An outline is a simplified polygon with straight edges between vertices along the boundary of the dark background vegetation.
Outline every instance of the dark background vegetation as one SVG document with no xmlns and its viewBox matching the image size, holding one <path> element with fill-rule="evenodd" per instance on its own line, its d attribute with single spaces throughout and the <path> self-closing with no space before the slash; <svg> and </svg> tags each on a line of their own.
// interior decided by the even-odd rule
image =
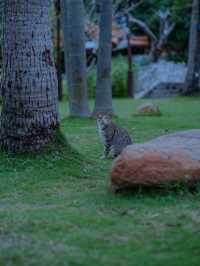
<svg viewBox="0 0 200 266">
<path fill-rule="evenodd" d="M 136 17 L 141 19 L 148 24 L 148 26 L 152 29 L 154 33 L 159 34 L 159 23 L 156 13 L 159 10 L 163 10 L 169 9 L 171 12 L 173 20 L 176 24 L 176 29 L 170 37 L 168 45 L 168 50 L 170 59 L 177 61 L 187 61 L 188 43 L 188 39 L 189 35 L 188 35 L 190 24 L 191 14 L 191 10 L 192 0 L 150 0 L 148 1 L 142 1 L 142 4 L 135 10 L 134 14 Z"/>
</svg>

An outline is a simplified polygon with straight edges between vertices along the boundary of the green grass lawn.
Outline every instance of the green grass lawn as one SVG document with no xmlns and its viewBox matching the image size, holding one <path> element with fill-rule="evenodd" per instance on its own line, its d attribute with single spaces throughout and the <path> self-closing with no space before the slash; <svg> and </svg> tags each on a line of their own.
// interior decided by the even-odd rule
<svg viewBox="0 0 200 266">
<path fill-rule="evenodd" d="M 169 190 L 145 192 L 137 191 L 131 194 L 114 194 L 110 189 L 109 171 L 112 163 L 111 159 L 104 161 L 99 159 L 103 149 L 96 131 L 96 122 L 91 119 L 73 119 L 67 118 L 67 104 L 63 103 L 60 107 L 62 116 L 62 132 L 67 138 L 70 146 L 64 145 L 59 149 L 54 148 L 52 152 L 34 157 L 28 156 L 22 156 L 12 157 L 4 154 L 0 154 L 0 266 L 8 265 L 27 266 L 31 265 L 44 266 L 59 266 L 63 265 L 80 266 L 200 266 L 200 191 L 193 195 L 184 189 L 179 189 L 178 192 Z M 200 97 L 194 98 L 178 98 L 170 100 L 156 100 L 164 116 L 159 117 L 141 117 L 133 116 L 137 105 L 145 101 L 115 100 L 114 105 L 117 123 L 126 128 L 137 143 L 145 141 L 169 132 L 195 128 L 200 128 Z"/>
</svg>

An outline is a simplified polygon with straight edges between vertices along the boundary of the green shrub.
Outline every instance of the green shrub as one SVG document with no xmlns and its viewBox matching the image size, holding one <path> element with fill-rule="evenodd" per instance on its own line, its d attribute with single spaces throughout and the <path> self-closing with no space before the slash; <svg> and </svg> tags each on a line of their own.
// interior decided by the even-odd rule
<svg viewBox="0 0 200 266">
<path fill-rule="evenodd" d="M 112 61 L 112 87 L 113 97 L 121 98 L 122 97 L 126 97 L 128 96 L 127 83 L 127 78 L 128 68 L 127 59 L 123 57 L 119 56 L 121 57 L 114 58 Z M 94 97 L 95 92 L 96 80 L 96 69 L 95 67 L 89 71 L 87 79 L 88 83 L 89 96 L 90 98 Z M 134 66 L 134 72 L 135 78 L 137 75 L 137 66 Z"/>
<path fill-rule="evenodd" d="M 66 98 L 68 101 L 68 89 L 66 77 L 65 79 L 63 79 L 62 83 L 63 93 L 63 97 L 64 101 Z"/>
<path fill-rule="evenodd" d="M 96 67 L 94 67 L 91 69 L 90 70 L 87 76 L 88 90 L 89 99 L 90 98 L 94 98 L 95 93 L 96 81 Z"/>
<path fill-rule="evenodd" d="M 112 63 L 112 85 L 113 97 L 127 97 L 128 95 L 127 82 L 128 64 L 126 59 L 122 57 L 117 57 L 119 58 L 115 58 Z"/>
</svg>

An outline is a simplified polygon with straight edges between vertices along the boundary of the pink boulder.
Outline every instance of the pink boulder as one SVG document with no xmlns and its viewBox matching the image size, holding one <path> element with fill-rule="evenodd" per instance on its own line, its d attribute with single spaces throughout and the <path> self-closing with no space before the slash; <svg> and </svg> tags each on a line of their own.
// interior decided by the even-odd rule
<svg viewBox="0 0 200 266">
<path fill-rule="evenodd" d="M 158 138 L 143 144 L 135 144 L 127 146 L 122 153 L 113 163 L 111 174 L 111 182 L 114 189 L 132 188 L 139 186 L 160 186 L 173 183 L 185 182 L 190 187 L 194 186 L 199 181 L 200 183 L 200 130 L 190 130 L 167 135 Z"/>
</svg>

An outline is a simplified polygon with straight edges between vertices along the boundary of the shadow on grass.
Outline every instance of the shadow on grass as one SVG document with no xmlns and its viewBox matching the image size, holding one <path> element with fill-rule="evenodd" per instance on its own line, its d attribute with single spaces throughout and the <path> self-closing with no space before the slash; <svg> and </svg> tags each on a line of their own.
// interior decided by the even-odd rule
<svg viewBox="0 0 200 266">
<path fill-rule="evenodd" d="M 57 131 L 54 140 L 50 143 L 44 146 L 42 152 L 35 154 L 10 154 L 3 151 L 0 155 L 0 159 L 1 163 L 0 168 L 0 173 L 11 172 L 21 172 L 25 171 L 29 169 L 33 169 L 31 174 L 39 176 L 53 176 L 57 177 L 62 176 L 71 176 L 79 178 L 85 178 L 89 177 L 82 171 L 86 165 L 90 163 L 76 150 L 67 142 L 67 140 L 61 131 Z"/>
<path fill-rule="evenodd" d="M 51 154 L 55 152 L 60 152 L 68 156 L 69 158 L 74 156 L 80 159 L 80 161 L 82 157 L 81 156 L 68 142 L 66 138 L 63 133 L 59 130 L 58 130 L 55 135 L 55 136 L 54 140 L 50 143 L 44 146 L 43 153 L 46 154 Z"/>
</svg>

